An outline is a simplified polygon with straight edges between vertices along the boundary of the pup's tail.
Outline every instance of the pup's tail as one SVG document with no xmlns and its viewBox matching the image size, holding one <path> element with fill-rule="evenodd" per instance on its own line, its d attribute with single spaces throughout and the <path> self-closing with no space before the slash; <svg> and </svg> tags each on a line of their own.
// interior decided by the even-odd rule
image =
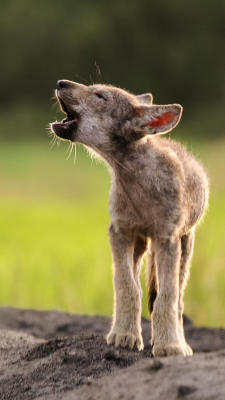
<svg viewBox="0 0 225 400">
<path fill-rule="evenodd" d="M 157 273 L 156 266 L 154 249 L 153 248 L 148 252 L 147 259 L 146 271 L 147 285 L 147 290 L 148 308 L 150 315 L 153 311 L 153 308 L 154 302 L 157 296 L 158 290 L 158 286 Z"/>
</svg>

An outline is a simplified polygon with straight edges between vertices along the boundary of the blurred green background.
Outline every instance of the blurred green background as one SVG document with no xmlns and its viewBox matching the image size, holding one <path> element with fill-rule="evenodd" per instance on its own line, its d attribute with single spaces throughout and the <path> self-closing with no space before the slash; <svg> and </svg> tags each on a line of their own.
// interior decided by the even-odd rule
<svg viewBox="0 0 225 400">
<path fill-rule="evenodd" d="M 198 324 L 225 326 L 225 164 L 225 73 L 225 4 L 224 0 L 181 1 L 141 0 L 108 2 L 101 0 L 66 1 L 48 0 L 37 2 L 33 0 L 1 1 L 0 32 L 1 59 L 0 158 L 0 304 L 43 309 L 55 308 L 73 312 L 111 315 L 113 294 L 112 285 L 111 257 L 107 234 L 109 219 L 107 204 L 110 178 L 104 165 L 91 160 L 83 148 L 77 146 L 76 162 L 73 153 L 67 161 L 68 144 L 62 143 L 51 148 L 46 128 L 48 123 L 62 116 L 51 100 L 57 79 L 71 79 L 87 84 L 97 82 L 110 83 L 127 89 L 137 94 L 152 91 L 156 103 L 181 103 L 184 107 L 182 122 L 170 136 L 186 144 L 198 159 L 203 161 L 211 182 L 210 207 L 204 220 L 198 229 L 190 279 L 185 297 L 185 312 Z M 143 315 L 147 316 L 146 300 L 144 295 L 143 304 Z M 144 288 L 144 270 L 142 279 Z"/>
</svg>

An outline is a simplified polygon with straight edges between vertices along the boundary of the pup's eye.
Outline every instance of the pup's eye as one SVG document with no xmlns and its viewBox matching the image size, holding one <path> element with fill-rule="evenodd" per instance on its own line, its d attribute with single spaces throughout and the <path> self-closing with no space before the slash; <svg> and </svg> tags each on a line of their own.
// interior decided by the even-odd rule
<svg viewBox="0 0 225 400">
<path fill-rule="evenodd" d="M 95 96 L 99 98 L 100 99 L 104 100 L 105 102 L 107 100 L 105 96 L 103 94 L 99 93 L 95 93 Z"/>
</svg>

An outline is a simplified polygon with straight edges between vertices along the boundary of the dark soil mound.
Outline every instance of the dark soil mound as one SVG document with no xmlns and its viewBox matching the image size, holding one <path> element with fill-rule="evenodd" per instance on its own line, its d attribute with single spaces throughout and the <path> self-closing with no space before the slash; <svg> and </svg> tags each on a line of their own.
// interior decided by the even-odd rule
<svg viewBox="0 0 225 400">
<path fill-rule="evenodd" d="M 112 399 L 178 399 L 184 397 L 188 399 L 225 399 L 225 330 L 194 327 L 188 318 L 184 319 L 185 325 L 186 337 L 196 354 L 191 358 L 174 357 L 165 359 L 152 359 L 149 341 L 149 322 L 143 318 L 142 324 L 145 348 L 143 352 L 133 351 L 106 345 L 104 337 L 110 327 L 110 319 L 105 317 L 73 315 L 56 311 L 44 312 L 29 310 L 20 310 L 9 308 L 1 308 L 0 316 L 0 400 L 7 399 L 25 400 L 32 399 Z"/>
</svg>

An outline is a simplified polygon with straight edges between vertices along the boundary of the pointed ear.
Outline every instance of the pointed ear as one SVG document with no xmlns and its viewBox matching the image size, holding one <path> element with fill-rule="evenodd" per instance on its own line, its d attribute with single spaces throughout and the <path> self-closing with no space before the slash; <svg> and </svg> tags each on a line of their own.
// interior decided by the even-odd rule
<svg viewBox="0 0 225 400">
<path fill-rule="evenodd" d="M 132 127 L 134 130 L 136 132 L 153 135 L 154 134 L 163 134 L 171 130 L 179 123 L 182 113 L 183 109 L 181 105 L 177 104 L 172 104 L 170 105 L 155 105 L 149 106 L 143 105 L 135 108 L 135 116 L 132 122 Z"/>
<path fill-rule="evenodd" d="M 137 95 L 136 97 L 139 102 L 143 104 L 151 105 L 153 102 L 153 95 L 150 93 L 145 93 L 147 94 Z"/>
</svg>

